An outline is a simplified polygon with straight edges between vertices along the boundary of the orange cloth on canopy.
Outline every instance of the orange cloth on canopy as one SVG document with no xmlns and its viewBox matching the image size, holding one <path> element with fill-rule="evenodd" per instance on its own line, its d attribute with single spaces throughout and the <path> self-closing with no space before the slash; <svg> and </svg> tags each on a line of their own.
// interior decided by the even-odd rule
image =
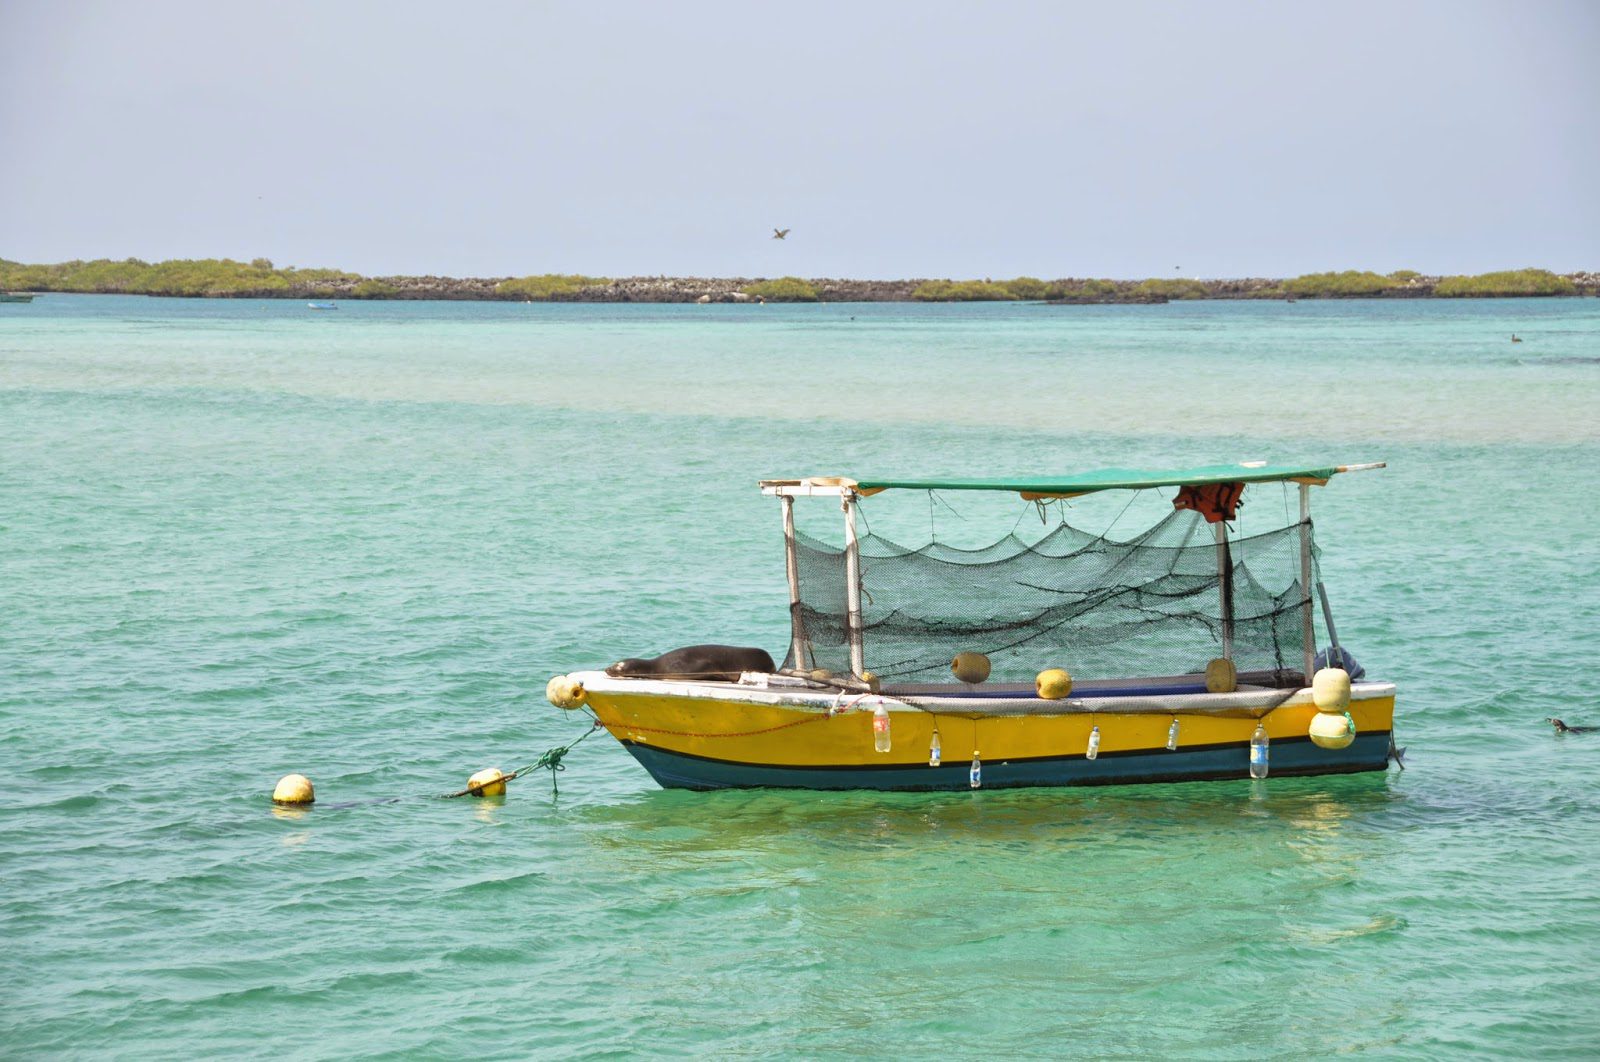
<svg viewBox="0 0 1600 1062">
<path fill-rule="evenodd" d="M 1228 483 L 1181 487 L 1173 501 L 1174 509 L 1189 509 L 1201 513 L 1209 524 L 1235 519 L 1245 485 L 1241 482 Z"/>
</svg>

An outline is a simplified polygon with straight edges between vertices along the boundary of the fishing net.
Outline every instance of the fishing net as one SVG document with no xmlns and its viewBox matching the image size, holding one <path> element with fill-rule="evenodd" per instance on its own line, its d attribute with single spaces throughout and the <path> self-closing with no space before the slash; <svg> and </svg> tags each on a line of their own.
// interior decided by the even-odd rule
<svg viewBox="0 0 1600 1062">
<path fill-rule="evenodd" d="M 1303 663 L 1302 615 L 1309 593 L 1300 580 L 1301 524 L 1253 536 L 1229 539 L 1221 562 L 1213 527 L 1197 511 L 1177 511 L 1126 542 L 1086 533 L 1063 523 L 1031 545 L 1012 534 L 982 549 L 963 550 L 935 542 L 914 550 L 869 533 L 859 538 L 865 668 L 892 682 L 948 681 L 950 661 L 960 651 L 984 652 L 992 661 L 992 681 L 1030 681 L 1043 668 L 1062 666 L 1081 679 L 1192 674 L 1204 670 L 1207 661 L 1223 654 L 1224 614 L 1232 612 L 1232 657 L 1240 672 L 1268 672 L 1282 682 L 1298 682 Z M 850 673 L 845 550 L 796 533 L 800 597 L 794 613 L 803 659 L 792 648 L 786 666 Z"/>
</svg>

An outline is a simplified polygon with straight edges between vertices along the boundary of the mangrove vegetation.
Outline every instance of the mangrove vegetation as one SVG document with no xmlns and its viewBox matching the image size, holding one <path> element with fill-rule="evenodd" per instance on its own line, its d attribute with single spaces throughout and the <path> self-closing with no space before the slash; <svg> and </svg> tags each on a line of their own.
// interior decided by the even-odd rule
<svg viewBox="0 0 1600 1062">
<path fill-rule="evenodd" d="M 787 276 L 778 279 L 762 281 L 742 287 L 742 293 L 750 297 L 773 302 L 816 302 L 821 299 L 817 289 L 810 283 L 794 276 Z"/>
<path fill-rule="evenodd" d="M 530 301 L 548 301 L 569 298 L 587 289 L 602 286 L 608 283 L 607 279 L 580 275 L 546 274 L 528 276 L 501 281 L 495 289 L 501 294 Z"/>
<path fill-rule="evenodd" d="M 1435 287 L 1434 294 L 1441 297 L 1502 297 L 1525 296 L 1556 296 L 1577 294 L 1577 286 L 1572 279 L 1542 269 L 1526 268 L 1518 270 L 1494 272 L 1473 276 L 1453 276 L 1442 278 Z"/>
<path fill-rule="evenodd" d="M 50 265 L 28 265 L 0 259 L 0 290 L 44 291 L 222 297 L 252 295 L 327 296 L 361 282 L 362 276 L 334 269 L 275 268 L 268 259 L 258 258 L 248 263 L 227 259 L 174 260 L 152 263 L 131 257 L 123 260 L 72 261 Z"/>
</svg>

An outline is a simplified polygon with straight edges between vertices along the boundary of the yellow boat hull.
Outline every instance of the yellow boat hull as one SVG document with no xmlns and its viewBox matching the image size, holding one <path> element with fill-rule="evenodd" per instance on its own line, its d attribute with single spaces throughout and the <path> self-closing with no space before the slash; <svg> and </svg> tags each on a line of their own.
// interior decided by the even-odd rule
<svg viewBox="0 0 1600 1062">
<path fill-rule="evenodd" d="M 748 690 L 736 684 L 619 680 L 589 672 L 576 674 L 599 721 L 664 787 L 701 789 L 766 786 L 830 789 L 949 789 L 969 787 L 972 758 L 979 757 L 982 787 L 1120 784 L 1248 777 L 1250 741 L 1259 722 L 1269 735 L 1269 774 L 1298 775 L 1384 770 L 1390 760 L 1395 687 L 1388 683 L 1357 683 L 1350 704 L 1358 735 L 1345 749 L 1320 749 L 1307 736 L 1315 710 L 1308 691 L 1260 690 L 1230 694 L 1148 691 L 1137 697 L 1091 696 L 1047 703 L 1024 695 L 975 697 L 846 696 L 827 692 Z M 881 701 L 890 712 L 890 751 L 875 751 L 872 712 Z M 1099 727 L 1098 756 L 1087 758 L 1091 731 Z M 1167 749 L 1169 727 L 1178 721 L 1177 748 Z M 929 764 L 936 733 L 942 754 L 937 764 Z"/>
</svg>

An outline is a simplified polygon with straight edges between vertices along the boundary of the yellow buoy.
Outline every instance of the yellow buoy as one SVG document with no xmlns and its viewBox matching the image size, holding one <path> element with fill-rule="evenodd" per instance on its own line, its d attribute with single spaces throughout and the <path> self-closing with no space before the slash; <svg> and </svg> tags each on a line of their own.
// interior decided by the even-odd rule
<svg viewBox="0 0 1600 1062">
<path fill-rule="evenodd" d="M 874 672 L 867 670 L 862 673 L 860 677 L 870 691 L 875 693 L 881 691 L 881 680 Z"/>
<path fill-rule="evenodd" d="M 467 786 L 472 795 L 488 797 L 501 796 L 506 793 L 505 775 L 497 768 L 488 768 L 479 771 L 471 776 L 468 781 Z"/>
<path fill-rule="evenodd" d="M 1348 672 L 1341 668 L 1322 668 L 1312 678 L 1312 700 L 1320 712 L 1344 712 L 1349 708 L 1351 693 L 1351 680 Z"/>
<path fill-rule="evenodd" d="M 1037 695 L 1042 699 L 1059 700 L 1067 698 L 1071 692 L 1073 683 L 1069 672 L 1058 667 L 1039 672 L 1035 683 Z"/>
<path fill-rule="evenodd" d="M 310 804 L 314 802 L 314 786 L 310 779 L 300 774 L 289 774 L 280 779 L 275 786 L 272 797 L 274 803 L 288 805 Z"/>
<path fill-rule="evenodd" d="M 549 701 L 557 707 L 567 710 L 577 709 L 587 700 L 587 692 L 582 684 L 565 675 L 554 676 L 547 684 L 546 694 Z"/>
<path fill-rule="evenodd" d="M 1215 658 L 1208 662 L 1205 671 L 1206 689 L 1212 693 L 1231 693 L 1237 690 L 1237 672 L 1234 663 L 1226 658 Z"/>
<path fill-rule="evenodd" d="M 956 654 L 951 663 L 951 671 L 959 681 L 970 684 L 981 683 L 989 677 L 991 670 L 991 662 L 985 654 L 974 652 L 963 652 Z"/>
<path fill-rule="evenodd" d="M 1356 738 L 1356 728 L 1352 717 L 1346 712 L 1333 712 L 1319 711 L 1313 718 L 1309 727 L 1309 735 L 1314 744 L 1321 748 L 1333 750 L 1347 748 Z"/>
</svg>

